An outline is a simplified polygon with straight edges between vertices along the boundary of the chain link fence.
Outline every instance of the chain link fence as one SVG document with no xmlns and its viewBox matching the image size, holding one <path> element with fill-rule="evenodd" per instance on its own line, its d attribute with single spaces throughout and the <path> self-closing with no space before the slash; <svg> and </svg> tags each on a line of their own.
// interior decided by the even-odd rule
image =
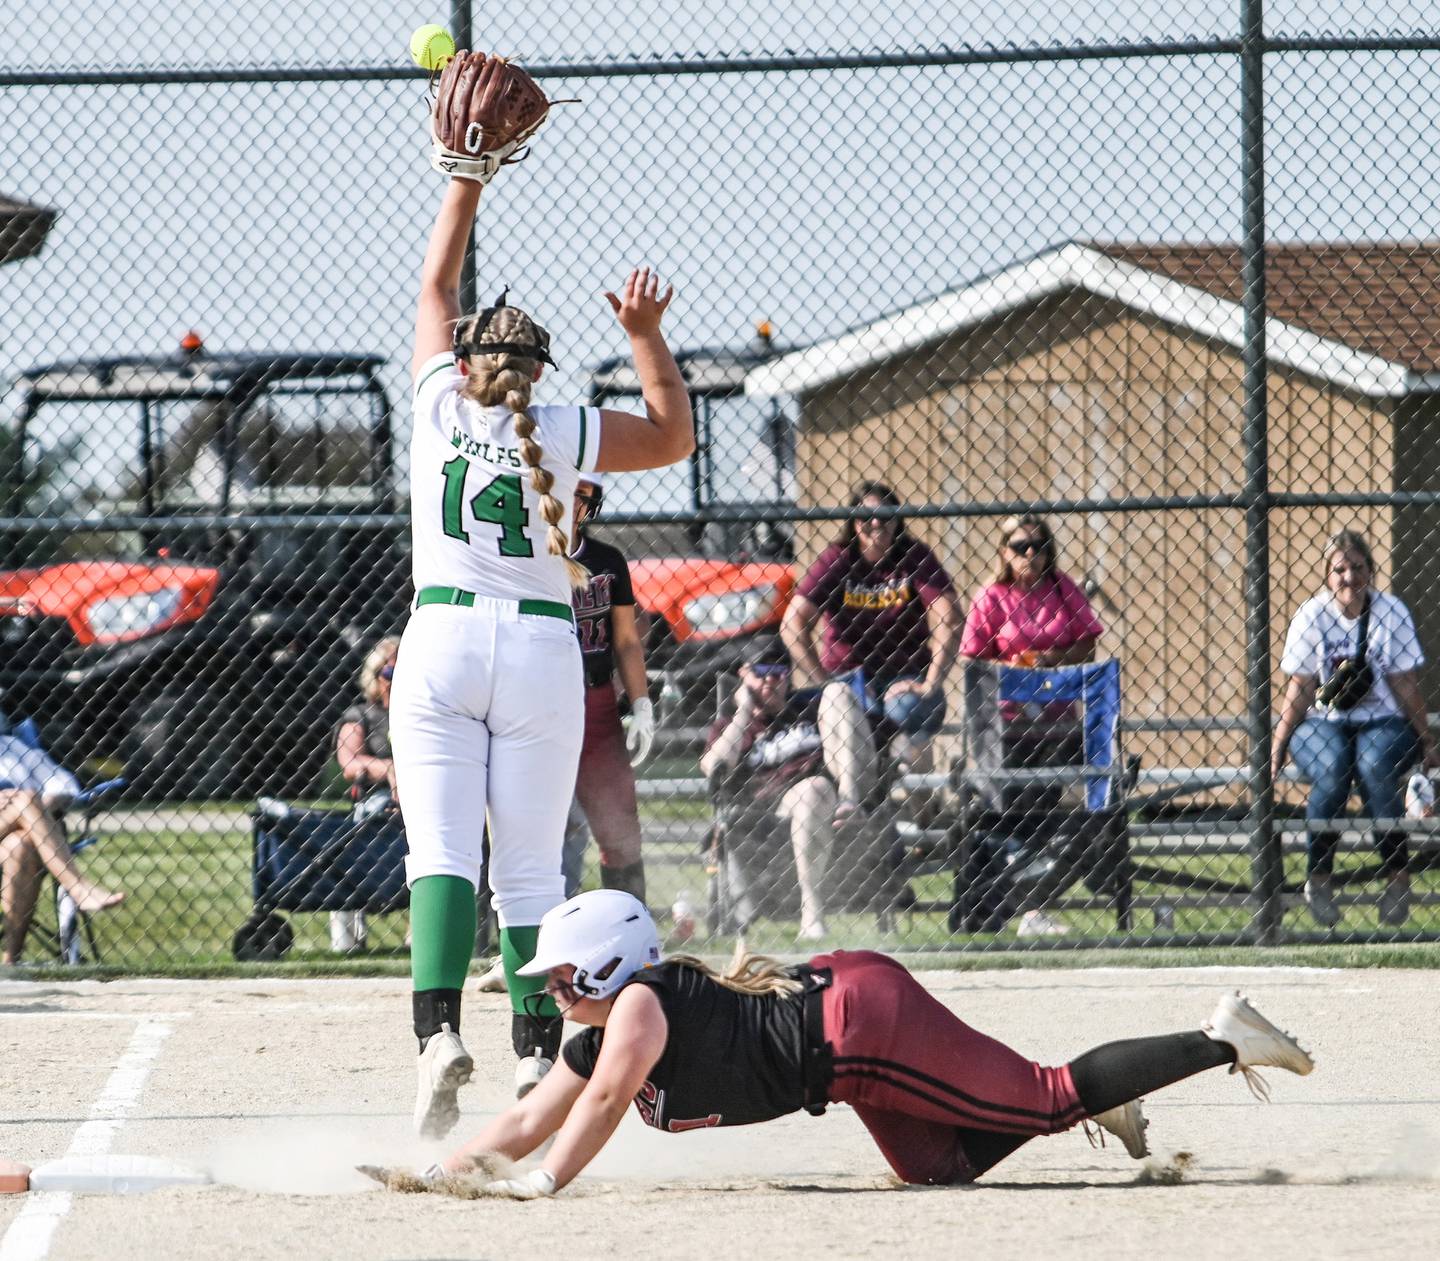
<svg viewBox="0 0 1440 1261">
<path fill-rule="evenodd" d="M 467 302 L 507 287 L 552 333 L 557 361 L 535 399 L 638 409 L 638 384 L 601 291 L 643 261 L 677 282 L 668 331 L 692 390 L 700 447 L 684 466 L 608 479 L 595 534 L 626 555 L 659 736 L 636 781 L 648 895 L 674 939 L 790 950 L 801 939 L 911 950 L 1434 939 L 1440 929 L 1436 838 L 1423 795 L 1440 619 L 1433 555 L 1440 523 L 1440 314 L 1433 101 L 1440 95 L 1440 32 L 1419 5 L 1220 5 L 872 6 L 552 5 L 549 22 L 367 5 L 274 4 L 118 5 L 58 33 L 49 9 L 21 0 L 7 8 L 0 99 L 4 423 L 0 428 L 0 845 L 7 956 L 23 954 L 153 971 L 283 954 L 321 968 L 350 950 L 404 956 L 403 814 L 386 808 L 388 669 L 408 614 L 408 361 L 418 266 L 440 189 L 426 163 L 427 83 L 403 55 L 410 26 L 447 19 L 461 42 L 520 53 L 552 97 L 574 97 L 482 206 Z M 631 826 L 610 782 L 588 801 L 602 844 Z M 577 814 L 570 841 L 571 874 L 594 886 L 598 851 Z M 92 915 L 94 882 L 127 900 Z"/>
</svg>

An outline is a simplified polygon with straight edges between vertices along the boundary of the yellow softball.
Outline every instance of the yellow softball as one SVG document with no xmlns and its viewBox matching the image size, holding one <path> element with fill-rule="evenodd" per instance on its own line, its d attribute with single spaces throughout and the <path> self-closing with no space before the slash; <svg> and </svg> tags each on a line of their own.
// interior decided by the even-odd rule
<svg viewBox="0 0 1440 1261">
<path fill-rule="evenodd" d="M 417 28 L 410 37 L 409 48 L 412 58 L 418 66 L 428 71 L 432 71 L 442 68 L 445 62 L 454 56 L 456 49 L 454 40 L 447 30 L 436 24 L 426 24 Z"/>
</svg>

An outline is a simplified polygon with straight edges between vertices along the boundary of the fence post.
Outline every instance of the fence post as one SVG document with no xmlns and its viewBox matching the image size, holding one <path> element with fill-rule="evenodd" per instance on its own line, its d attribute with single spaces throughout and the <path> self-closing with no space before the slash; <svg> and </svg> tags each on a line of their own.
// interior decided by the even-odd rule
<svg viewBox="0 0 1440 1261">
<path fill-rule="evenodd" d="M 1249 758 L 1249 840 L 1255 913 L 1253 928 L 1259 944 L 1274 944 L 1279 938 L 1283 913 L 1283 872 L 1279 838 L 1274 820 L 1274 787 L 1270 771 L 1271 721 L 1271 674 L 1269 548 L 1268 423 L 1265 266 L 1264 57 L 1263 0 L 1240 0 L 1241 41 L 1240 64 L 1241 101 L 1242 259 L 1244 342 L 1242 354 L 1244 395 L 1246 674 Z"/>
<path fill-rule="evenodd" d="M 477 292 L 475 228 L 472 224 L 462 262 L 459 284 L 459 306 L 462 314 L 469 314 L 479 309 Z M 473 50 L 473 20 L 471 0 L 451 0 L 450 30 L 458 50 Z"/>
</svg>

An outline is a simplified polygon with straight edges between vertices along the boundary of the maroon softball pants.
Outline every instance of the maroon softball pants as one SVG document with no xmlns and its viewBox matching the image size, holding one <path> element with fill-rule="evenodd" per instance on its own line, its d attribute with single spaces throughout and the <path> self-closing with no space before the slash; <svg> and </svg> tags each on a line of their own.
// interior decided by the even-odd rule
<svg viewBox="0 0 1440 1261">
<path fill-rule="evenodd" d="M 614 685 L 586 687 L 584 737 L 574 793 L 594 834 L 603 866 L 625 867 L 641 860 L 641 835 L 634 774 L 629 758 Z"/>
<path fill-rule="evenodd" d="M 1086 1116 L 1067 1066 L 1043 1067 L 964 1023 L 924 989 L 899 962 L 878 953 L 839 951 L 813 958 L 812 967 L 831 969 L 833 983 L 823 994 L 824 1034 L 832 1049 L 834 1074 L 828 1098 L 851 1105 L 898 1177 L 909 1184 L 948 1184 L 970 1182 L 1033 1136 L 1065 1131 Z"/>
</svg>

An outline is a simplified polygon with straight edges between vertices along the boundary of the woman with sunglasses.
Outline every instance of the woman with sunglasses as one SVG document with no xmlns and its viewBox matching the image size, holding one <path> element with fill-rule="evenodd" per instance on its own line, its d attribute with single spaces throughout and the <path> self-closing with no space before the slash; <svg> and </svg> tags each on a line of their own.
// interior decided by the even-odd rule
<svg viewBox="0 0 1440 1261">
<path fill-rule="evenodd" d="M 580 472 L 649 470 L 681 460 L 694 449 L 694 425 L 686 386 L 660 328 L 674 294 L 645 266 L 604 297 L 630 344 L 644 415 L 579 405 L 534 405 L 531 392 L 552 360 L 549 334 L 531 316 L 500 298 L 482 310 L 466 314 L 460 306 L 460 276 L 484 185 L 492 169 L 449 179 L 421 268 L 415 324 L 410 484 L 414 609 L 404 631 L 393 686 L 391 732 L 408 846 L 413 1026 L 419 1047 L 415 1123 L 422 1137 L 439 1138 L 459 1121 L 458 1093 L 475 1066 L 459 1035 L 462 993 L 474 949 L 483 841 L 489 831 L 488 873 L 511 1001 L 516 1093 L 532 1089 L 558 1053 L 562 1023 L 552 1004 L 526 1005 L 540 987 L 514 970 L 532 956 L 541 916 L 565 897 L 560 857 L 585 725 L 583 667 L 570 597 L 588 575 L 569 554 L 571 506 Z"/>
<path fill-rule="evenodd" d="M 661 959 L 655 926 L 643 905 L 617 891 L 591 891 L 547 913 L 527 975 L 540 975 L 568 1019 L 586 1027 L 564 1046 L 561 1060 L 535 1091 L 487 1124 L 474 1140 L 420 1174 L 367 1168 L 363 1171 L 398 1190 L 465 1191 L 478 1172 L 490 1194 L 526 1199 L 548 1196 L 572 1182 L 603 1148 L 632 1102 L 645 1123 L 667 1133 L 757 1123 L 804 1110 L 818 1116 L 831 1103 L 849 1103 L 897 1177 L 909 1184 L 950 1185 L 971 1183 L 1036 1136 L 1060 1133 L 1088 1119 L 1120 1138 L 1133 1158 L 1148 1154 L 1140 1096 L 1217 1067 L 1241 1074 L 1259 1098 L 1268 1090 L 1255 1070 L 1271 1066 L 1306 1076 L 1314 1063 L 1298 1043 L 1237 994 L 1226 994 L 1199 1029 L 1103 1044 L 1060 1066 L 1044 1067 L 967 1025 L 932 995 L 897 960 L 869 951 L 836 951 L 791 968 L 758 956 L 744 956 L 722 976 L 691 956 Z M 540 1166 L 518 1177 L 495 1177 L 500 1162 L 521 1160 L 555 1135 Z"/>
<path fill-rule="evenodd" d="M 883 482 L 860 482 L 851 496 L 850 507 L 876 511 L 846 521 L 840 535 L 803 575 L 784 617 L 781 635 L 795 664 L 811 684 L 826 684 L 826 705 L 853 681 L 860 685 L 872 721 L 882 726 L 882 736 L 898 731 L 895 753 L 905 762 L 916 756 L 922 740 L 939 730 L 945 715 L 944 683 L 955 660 L 960 618 L 954 584 L 935 554 L 906 530 L 897 494 Z M 852 812 L 857 802 L 841 804 Z"/>
<path fill-rule="evenodd" d="M 997 563 L 993 580 L 976 594 L 967 616 L 959 652 L 963 658 L 1034 667 L 1051 667 L 1092 662 L 1103 626 L 1081 588 L 1058 568 L 1054 533 L 1044 519 L 1031 513 L 1007 518 L 1000 525 Z M 1062 704 L 1039 707 L 1005 706 L 1005 763 L 1018 768 L 1063 765 L 1079 759 L 1079 738 L 1073 731 L 1072 707 Z M 1023 834 L 1007 836 L 1007 841 L 1019 847 L 1013 858 L 1021 856 L 1032 837 L 1022 833 L 1045 810 L 1059 806 L 1062 789 L 1028 787 L 1013 805 L 1013 827 Z M 1016 931 L 1022 937 L 1063 935 L 1067 928 L 1035 905 L 1022 913 Z M 998 887 L 987 900 L 992 906 L 992 926 L 999 928 L 1008 916 L 995 905 L 1007 900 Z M 991 883 L 999 884 L 999 870 L 991 875 Z"/>
<path fill-rule="evenodd" d="M 372 645 L 361 666 L 359 681 L 362 700 L 343 713 L 336 736 L 336 757 L 342 775 L 350 785 L 356 820 L 367 818 L 390 808 L 394 802 L 395 774 L 389 727 L 391 688 L 400 641 L 397 636 L 386 636 Z M 369 928 L 364 911 L 335 911 L 330 913 L 330 938 L 332 950 L 346 954 L 364 949 Z"/>
</svg>

